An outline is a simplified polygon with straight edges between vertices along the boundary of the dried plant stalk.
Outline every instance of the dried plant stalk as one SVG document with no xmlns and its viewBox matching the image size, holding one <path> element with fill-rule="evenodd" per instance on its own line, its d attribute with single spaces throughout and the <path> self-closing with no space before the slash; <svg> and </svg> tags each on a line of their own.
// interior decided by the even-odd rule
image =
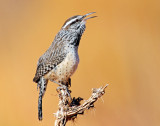
<svg viewBox="0 0 160 126">
<path fill-rule="evenodd" d="M 67 122 L 67 121 L 72 120 L 73 120 L 78 117 L 76 116 L 79 114 L 83 114 L 85 110 L 87 110 L 94 107 L 94 102 L 96 102 L 98 98 L 100 98 L 103 94 L 104 96 L 105 90 L 105 88 L 109 85 L 107 84 L 106 86 L 102 87 L 95 89 L 97 88 L 92 89 L 92 93 L 90 98 L 87 100 L 85 100 L 83 104 L 80 104 L 80 101 L 83 100 L 83 99 L 79 97 L 77 98 L 72 98 L 72 101 L 71 99 L 70 101 L 71 97 L 69 96 L 70 92 L 68 94 L 68 90 L 64 88 L 57 90 L 59 98 L 59 102 L 58 106 L 59 106 L 58 110 L 55 114 L 56 119 L 55 122 L 55 126 L 65 126 Z"/>
</svg>

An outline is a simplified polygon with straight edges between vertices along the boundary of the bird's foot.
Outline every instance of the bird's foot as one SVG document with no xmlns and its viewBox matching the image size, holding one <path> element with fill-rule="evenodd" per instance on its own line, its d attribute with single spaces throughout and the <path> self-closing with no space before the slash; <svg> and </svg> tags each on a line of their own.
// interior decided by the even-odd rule
<svg viewBox="0 0 160 126">
<path fill-rule="evenodd" d="M 61 86 L 57 87 L 57 90 L 65 90 L 67 94 L 70 98 L 71 101 L 72 99 L 72 98 L 70 94 L 71 92 L 66 85 L 61 84 Z"/>
<path fill-rule="evenodd" d="M 71 92 L 66 85 L 60 83 L 56 81 L 53 80 L 51 81 L 59 85 L 59 87 L 57 87 L 57 90 L 64 90 L 62 89 L 66 90 L 67 94 L 70 98 L 72 100 L 70 93 L 71 93 Z"/>
</svg>

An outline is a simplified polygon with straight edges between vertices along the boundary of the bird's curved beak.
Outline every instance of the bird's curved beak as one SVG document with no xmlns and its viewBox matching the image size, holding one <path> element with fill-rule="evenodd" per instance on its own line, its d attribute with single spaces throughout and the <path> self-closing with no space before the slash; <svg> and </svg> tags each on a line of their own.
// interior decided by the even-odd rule
<svg viewBox="0 0 160 126">
<path fill-rule="evenodd" d="M 87 17 L 87 16 L 92 14 L 95 13 L 97 12 L 93 12 L 85 14 L 82 18 L 83 20 L 81 21 L 85 21 L 92 18 L 96 17 L 98 16 L 91 16 L 93 17 L 84 18 Z"/>
</svg>

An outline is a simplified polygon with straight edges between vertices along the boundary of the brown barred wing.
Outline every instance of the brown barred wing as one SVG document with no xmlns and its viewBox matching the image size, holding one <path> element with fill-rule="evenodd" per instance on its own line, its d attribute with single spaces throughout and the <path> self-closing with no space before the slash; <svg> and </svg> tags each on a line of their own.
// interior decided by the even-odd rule
<svg viewBox="0 0 160 126">
<path fill-rule="evenodd" d="M 65 59 L 66 55 L 67 54 L 63 54 L 63 55 L 55 57 L 51 60 L 48 61 L 50 62 L 45 62 L 38 65 L 35 76 L 33 79 L 34 82 L 39 83 L 37 82 L 41 79 L 39 78 L 45 75 L 53 69 Z"/>
</svg>

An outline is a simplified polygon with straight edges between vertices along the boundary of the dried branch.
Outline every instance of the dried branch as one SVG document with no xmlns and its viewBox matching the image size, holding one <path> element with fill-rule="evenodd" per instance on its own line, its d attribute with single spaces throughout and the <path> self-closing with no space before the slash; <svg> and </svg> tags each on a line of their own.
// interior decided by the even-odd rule
<svg viewBox="0 0 160 126">
<path fill-rule="evenodd" d="M 92 93 L 91 97 L 87 100 L 86 99 L 82 105 L 80 104 L 81 100 L 83 100 L 84 99 L 80 98 L 81 97 L 75 98 L 74 96 L 72 100 L 70 96 L 70 91 L 67 90 L 69 89 L 63 88 L 62 88 L 58 90 L 57 91 L 59 95 L 59 105 L 58 103 L 59 107 L 58 110 L 55 114 L 56 119 L 55 124 L 55 126 L 65 126 L 67 122 L 67 121 L 72 120 L 74 120 L 77 116 L 79 114 L 83 114 L 85 110 L 87 110 L 94 107 L 94 102 L 96 102 L 98 98 L 100 98 L 103 94 L 104 96 L 105 90 L 105 88 L 109 85 L 107 84 L 106 86 L 102 87 L 95 89 L 97 88 L 92 89 Z"/>
</svg>

